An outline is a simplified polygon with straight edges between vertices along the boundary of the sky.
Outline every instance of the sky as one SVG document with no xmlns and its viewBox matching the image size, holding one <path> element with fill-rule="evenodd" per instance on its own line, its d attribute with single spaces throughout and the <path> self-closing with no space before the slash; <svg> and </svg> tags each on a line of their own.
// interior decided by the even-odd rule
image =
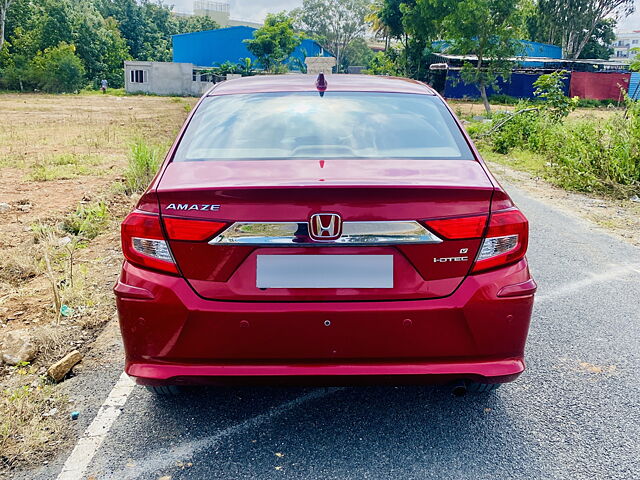
<svg viewBox="0 0 640 480">
<path fill-rule="evenodd" d="M 231 8 L 231 18 L 259 22 L 263 21 L 267 14 L 295 8 L 302 4 L 302 0 L 227 0 Z M 188 12 L 192 11 L 193 0 L 165 0 L 165 3 L 175 5 L 175 10 Z M 223 0 L 217 0 L 222 3 L 228 3 Z"/>
<path fill-rule="evenodd" d="M 239 19 L 259 22 L 263 21 L 267 13 L 272 13 L 295 8 L 301 5 L 302 0 L 227 0 L 231 7 L 231 17 L 235 19 Z M 619 21 L 618 30 L 628 31 L 629 30 L 640 30 L 640 0 L 636 0 L 636 12 L 625 19 Z M 193 0 L 164 0 L 169 4 L 173 3 L 177 11 L 192 12 Z"/>
</svg>

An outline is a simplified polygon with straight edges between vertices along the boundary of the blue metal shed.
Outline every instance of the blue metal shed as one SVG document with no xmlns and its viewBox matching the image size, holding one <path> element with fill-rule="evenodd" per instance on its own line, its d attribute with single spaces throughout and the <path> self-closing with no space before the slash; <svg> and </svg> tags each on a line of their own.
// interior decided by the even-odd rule
<svg viewBox="0 0 640 480">
<path fill-rule="evenodd" d="M 196 66 L 205 67 L 217 66 L 227 61 L 235 63 L 247 57 L 255 61 L 256 57 L 251 54 L 243 40 L 252 39 L 255 28 L 243 26 L 236 26 L 227 28 L 175 35 L 172 37 L 173 47 L 173 62 L 191 63 Z M 317 42 L 305 38 L 291 56 L 303 61 L 306 56 L 333 56 L 324 50 Z M 291 68 L 295 68 L 296 64 L 290 64 Z"/>
<path fill-rule="evenodd" d="M 559 46 L 531 41 L 525 40 L 520 40 L 524 50 L 520 54 L 521 56 L 530 57 L 537 57 L 558 59 L 562 59 L 562 48 Z"/>
<path fill-rule="evenodd" d="M 521 46 L 516 56 L 543 58 L 562 59 L 562 47 L 554 45 L 526 40 L 518 40 Z M 432 43 L 432 46 L 436 52 L 447 52 L 450 47 L 448 42 L 439 40 Z"/>
<path fill-rule="evenodd" d="M 499 94 L 507 95 L 518 98 L 535 98 L 533 83 L 539 78 L 540 74 L 536 73 L 513 73 L 508 82 L 501 78 L 498 79 L 497 88 L 487 88 L 487 92 L 488 96 Z M 444 95 L 447 98 L 479 98 L 480 94 L 478 88 L 474 85 L 466 84 L 462 81 L 459 71 L 449 71 L 446 80 Z M 563 80 L 563 88 L 565 95 L 569 95 L 569 77 Z"/>
<path fill-rule="evenodd" d="M 629 88 L 628 91 L 631 98 L 636 100 L 640 100 L 640 72 L 632 72 L 630 76 Z"/>
</svg>

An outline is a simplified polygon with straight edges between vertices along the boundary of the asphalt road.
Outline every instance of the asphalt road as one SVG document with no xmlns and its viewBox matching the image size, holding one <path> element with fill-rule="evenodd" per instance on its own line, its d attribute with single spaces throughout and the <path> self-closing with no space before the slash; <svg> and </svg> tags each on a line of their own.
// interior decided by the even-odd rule
<svg viewBox="0 0 640 480">
<path fill-rule="evenodd" d="M 99 480 L 156 479 L 167 476 L 173 479 L 392 479 L 640 479 L 640 250 L 526 195 L 511 186 L 509 191 L 531 221 L 530 263 L 539 288 L 527 350 L 528 370 L 519 380 L 489 395 L 454 398 L 449 389 L 428 387 L 304 388 L 257 388 L 207 389 L 174 399 L 159 400 L 142 388 L 136 386 L 85 473 Z M 113 364 L 78 386 L 90 400 L 81 417 L 86 425 L 117 379 L 122 365 Z M 56 461 L 28 474 L 26 478 L 55 479 L 70 451 L 66 451 Z"/>
</svg>

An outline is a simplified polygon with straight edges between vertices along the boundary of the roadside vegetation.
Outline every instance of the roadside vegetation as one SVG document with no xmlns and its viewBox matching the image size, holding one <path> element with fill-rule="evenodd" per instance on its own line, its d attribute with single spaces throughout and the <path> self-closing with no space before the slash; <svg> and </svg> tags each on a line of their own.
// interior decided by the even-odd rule
<svg viewBox="0 0 640 480">
<path fill-rule="evenodd" d="M 489 159 L 507 164 L 545 178 L 552 183 L 568 190 L 609 194 L 625 198 L 638 194 L 640 185 L 640 103 L 626 99 L 623 109 L 617 109 L 605 117 L 569 117 L 578 105 L 577 99 L 570 99 L 563 94 L 562 87 L 563 71 L 541 76 L 536 83 L 536 94 L 541 102 L 519 102 L 512 111 L 496 113 L 488 119 L 469 119 L 467 129 Z"/>
<path fill-rule="evenodd" d="M 121 263 L 119 243 L 119 224 L 153 176 L 164 153 L 196 99 L 107 95 L 69 96 L 2 94 L 0 98 L 0 127 L 0 261 L 0 477 L 8 470 L 47 461 L 54 452 L 68 443 L 74 431 L 70 411 L 83 409 L 69 402 L 67 382 L 55 383 L 48 374 L 48 368 L 74 350 L 80 351 L 86 358 L 65 376 L 71 377 L 92 361 L 92 344 L 107 322 L 114 320 L 115 308 L 112 291 Z"/>
</svg>

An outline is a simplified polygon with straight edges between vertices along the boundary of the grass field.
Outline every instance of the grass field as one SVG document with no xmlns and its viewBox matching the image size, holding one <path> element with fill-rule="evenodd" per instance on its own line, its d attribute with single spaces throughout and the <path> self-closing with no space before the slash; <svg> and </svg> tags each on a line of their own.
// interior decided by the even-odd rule
<svg viewBox="0 0 640 480">
<path fill-rule="evenodd" d="M 111 292 L 121 261 L 118 223 L 136 199 L 122 189 L 131 145 L 143 143 L 164 152 L 174 137 L 196 99 L 132 96 L 88 95 L 70 96 L 0 94 L 0 103 L 0 224 L 0 339 L 10 331 L 28 329 L 39 352 L 32 362 L 16 366 L 0 365 L 0 470 L 43 460 L 69 439 L 69 407 L 62 388 L 49 384 L 44 375 L 48 366 L 75 348 L 89 355 L 91 343 L 106 321 L 114 317 L 115 309 Z M 68 316 L 59 314 L 61 305 Z"/>
</svg>

